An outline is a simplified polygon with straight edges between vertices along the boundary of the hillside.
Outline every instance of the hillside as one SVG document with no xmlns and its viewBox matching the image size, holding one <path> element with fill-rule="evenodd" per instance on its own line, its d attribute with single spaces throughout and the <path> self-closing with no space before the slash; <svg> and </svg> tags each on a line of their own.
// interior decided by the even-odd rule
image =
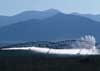
<svg viewBox="0 0 100 71">
<path fill-rule="evenodd" d="M 85 17 L 90 19 L 96 21 L 100 22 L 100 14 L 94 14 L 96 15 L 92 14 L 84 14 L 76 13 L 72 13 L 72 15 L 76 15 Z"/>
<path fill-rule="evenodd" d="M 100 37 L 99 31 L 100 27 L 99 29 L 100 23 L 95 21 L 94 21 L 87 18 L 86 18 L 79 16 L 69 14 L 67 15 L 62 13 L 58 13 L 58 14 L 48 18 L 44 20 L 36 20 L 34 19 L 26 21 L 13 24 L 0 28 L 0 41 L 30 41 L 37 40 L 35 41 L 44 40 L 42 41 L 47 40 L 57 40 L 70 39 L 74 39 L 83 35 L 90 34 L 90 35 L 94 35 L 97 39 L 98 40 L 100 40 L 99 35 Z"/>
<path fill-rule="evenodd" d="M 33 11 L 35 10 L 31 11 L 25 11 L 12 16 L 0 16 L 0 27 L 8 25 L 15 23 L 16 23 L 29 20 L 34 19 L 39 19 L 39 20 L 48 18 L 49 17 L 53 16 L 60 12 L 61 11 L 59 11 L 55 9 L 47 9 L 49 10 L 41 11 Z"/>
</svg>

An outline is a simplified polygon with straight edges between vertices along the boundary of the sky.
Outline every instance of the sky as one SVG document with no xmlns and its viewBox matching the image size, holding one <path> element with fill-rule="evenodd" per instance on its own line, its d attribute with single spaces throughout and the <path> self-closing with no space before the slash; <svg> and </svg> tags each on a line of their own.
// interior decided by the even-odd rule
<svg viewBox="0 0 100 71">
<path fill-rule="evenodd" d="M 0 0 L 0 15 L 13 15 L 24 11 L 35 10 L 44 10 L 52 8 L 57 9 L 63 12 L 68 13 L 76 12 L 81 13 L 85 13 L 86 15 L 86 13 L 90 14 L 88 13 L 93 14 L 100 14 L 100 0 Z"/>
</svg>

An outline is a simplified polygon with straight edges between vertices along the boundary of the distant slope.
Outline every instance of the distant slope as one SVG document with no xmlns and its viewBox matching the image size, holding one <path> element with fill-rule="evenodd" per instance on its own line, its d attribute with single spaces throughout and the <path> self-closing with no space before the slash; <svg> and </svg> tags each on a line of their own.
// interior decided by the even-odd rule
<svg viewBox="0 0 100 71">
<path fill-rule="evenodd" d="M 26 21 L 32 19 L 37 19 L 42 20 L 48 18 L 57 14 L 58 12 L 59 14 L 59 11 L 55 9 L 47 9 L 49 10 L 41 11 L 25 11 L 21 13 L 11 17 L 14 22 Z"/>
<path fill-rule="evenodd" d="M 8 24 L 6 23 L 9 22 L 10 18 L 9 16 L 0 16 L 0 27 Z"/>
<path fill-rule="evenodd" d="M 57 14 L 58 12 L 59 14 L 59 11 L 54 9 L 47 9 L 49 10 L 41 11 L 25 11 L 16 15 L 12 16 L 0 16 L 0 27 L 8 25 L 14 23 L 16 23 L 28 20 L 33 19 L 45 19 L 52 16 Z"/>
<path fill-rule="evenodd" d="M 98 14 L 99 15 L 88 14 L 84 14 L 76 13 L 72 13 L 73 15 L 77 15 L 85 17 L 93 20 L 96 21 L 100 22 L 100 15 Z"/>
<path fill-rule="evenodd" d="M 0 28 L 0 41 L 25 41 L 40 40 L 57 40 L 70 39 L 74 39 L 83 35 L 89 34 L 93 34 L 92 35 L 96 36 L 97 40 L 100 40 L 100 39 L 99 35 L 100 36 L 99 32 L 100 28 L 100 23 L 80 16 L 72 15 L 71 14 L 67 15 L 62 13 L 57 13 L 59 14 L 55 15 L 54 16 L 41 21 L 42 20 L 34 20 L 36 19 L 26 21 L 13 24 Z"/>
</svg>

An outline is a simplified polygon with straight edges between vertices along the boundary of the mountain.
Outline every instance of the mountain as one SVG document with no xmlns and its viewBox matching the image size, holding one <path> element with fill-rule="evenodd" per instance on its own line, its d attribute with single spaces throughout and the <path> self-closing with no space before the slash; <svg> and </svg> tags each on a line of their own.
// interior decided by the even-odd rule
<svg viewBox="0 0 100 71">
<path fill-rule="evenodd" d="M 62 13 L 58 10 L 54 9 L 47 9 L 49 10 L 41 11 L 25 11 L 15 15 L 11 16 L 2 16 L 1 14 L 0 19 L 0 27 L 1 27 L 14 23 L 16 23 L 24 21 L 33 19 L 37 19 L 42 20 L 53 16 L 59 13 Z M 84 14 L 76 13 L 72 13 L 72 15 L 75 15 L 85 17 L 90 19 L 96 21 L 100 22 L 100 15 Z"/>
<path fill-rule="evenodd" d="M 16 15 L 12 16 L 0 16 L 0 27 L 8 25 L 14 23 L 18 23 L 19 22 L 28 20 L 33 19 L 38 19 L 42 20 L 40 19 L 45 19 L 52 16 L 57 14 L 58 12 L 59 14 L 59 11 L 55 9 L 47 9 L 49 10 L 41 11 L 25 11 Z"/>
<path fill-rule="evenodd" d="M 59 14 L 59 11 L 55 9 L 47 9 L 49 10 L 41 11 L 26 11 L 21 13 L 14 16 L 12 16 L 12 19 L 15 21 L 20 21 L 18 22 L 23 21 L 24 21 L 32 19 L 38 19 L 42 20 L 50 17 L 57 14 L 58 12 Z"/>
<path fill-rule="evenodd" d="M 38 20 L 34 19 L 30 20 L 17 23 L 13 24 L 11 24 L 7 26 L 0 28 L 0 41 L 34 41 L 34 40 L 38 41 L 43 40 L 41 41 L 48 40 L 57 40 L 74 39 L 80 37 L 80 36 L 88 34 L 93 35 L 98 39 L 96 40 L 100 40 L 99 36 L 100 36 L 99 32 L 100 28 L 100 22 L 97 22 L 87 18 L 80 16 L 73 15 L 71 14 L 67 14 L 59 13 L 51 17 L 47 18 L 43 20 Z"/>
<path fill-rule="evenodd" d="M 77 15 L 85 17 L 93 20 L 96 21 L 100 22 L 100 15 L 98 14 L 99 15 L 88 14 L 84 14 L 76 13 L 72 13 L 73 15 Z"/>
<path fill-rule="evenodd" d="M 10 18 L 9 16 L 0 16 L 0 27 L 5 25 L 9 22 Z"/>
</svg>

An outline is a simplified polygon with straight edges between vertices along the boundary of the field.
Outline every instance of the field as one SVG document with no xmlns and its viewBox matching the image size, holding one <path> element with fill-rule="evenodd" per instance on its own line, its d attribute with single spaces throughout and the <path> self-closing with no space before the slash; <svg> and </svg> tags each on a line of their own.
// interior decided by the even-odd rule
<svg viewBox="0 0 100 71">
<path fill-rule="evenodd" d="M 0 71 L 100 71 L 100 58 L 99 54 L 98 56 L 94 55 L 96 56 L 92 56 L 82 57 L 83 56 L 73 57 L 62 58 L 51 56 L 53 57 L 46 56 L 48 55 L 44 55 L 33 53 L 32 55 L 32 52 L 22 51 L 0 51 Z"/>
</svg>

